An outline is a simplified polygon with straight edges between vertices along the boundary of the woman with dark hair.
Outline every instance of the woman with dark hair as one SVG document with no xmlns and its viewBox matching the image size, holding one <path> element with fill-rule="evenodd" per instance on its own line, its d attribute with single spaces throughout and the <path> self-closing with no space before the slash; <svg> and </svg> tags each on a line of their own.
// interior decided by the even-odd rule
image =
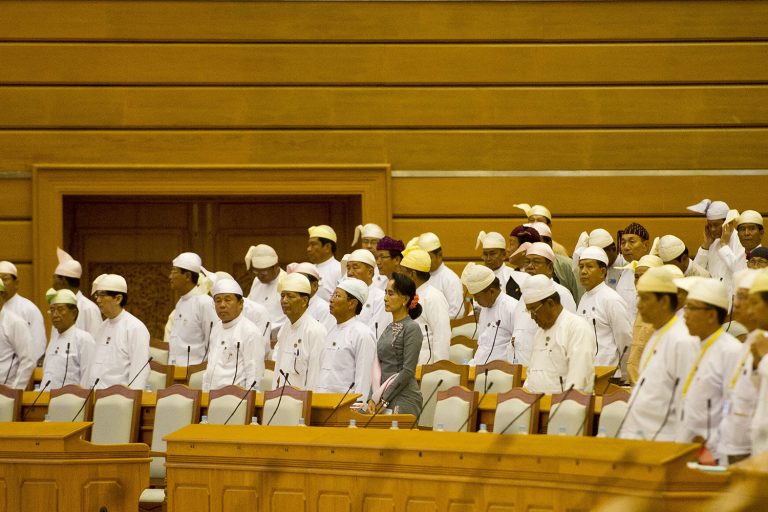
<svg viewBox="0 0 768 512">
<path fill-rule="evenodd" d="M 422 396 L 415 378 L 415 373 L 423 338 L 420 328 L 414 320 L 420 316 L 422 308 L 418 301 L 415 283 L 406 275 L 394 272 L 387 285 L 384 301 L 386 310 L 392 314 L 393 322 L 387 326 L 377 342 L 377 354 L 381 372 L 374 371 L 374 396 L 379 397 L 382 404 L 397 414 L 409 414 L 418 415 L 422 408 Z"/>
</svg>

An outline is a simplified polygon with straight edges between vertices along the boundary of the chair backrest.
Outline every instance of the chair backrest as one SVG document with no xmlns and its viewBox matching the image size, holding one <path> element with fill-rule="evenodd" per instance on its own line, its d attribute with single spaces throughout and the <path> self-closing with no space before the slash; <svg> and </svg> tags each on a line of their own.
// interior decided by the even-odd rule
<svg viewBox="0 0 768 512">
<path fill-rule="evenodd" d="M 90 389 L 85 389 L 73 384 L 51 390 L 47 416 L 49 421 L 56 422 L 88 421 L 91 417 L 92 401 Z"/>
<path fill-rule="evenodd" d="M 475 430 L 477 415 L 478 392 L 459 386 L 455 386 L 437 393 L 437 402 L 435 407 L 434 420 L 434 425 L 442 424 L 445 431 L 454 432 L 460 431 L 465 432 Z"/>
<path fill-rule="evenodd" d="M 592 419 L 594 408 L 594 395 L 586 394 L 572 388 L 570 391 L 552 395 L 549 417 L 554 420 L 547 423 L 547 435 L 568 435 L 572 436 L 583 435 L 591 435 Z"/>
<path fill-rule="evenodd" d="M 451 345 L 449 351 L 449 360 L 456 364 L 462 365 L 467 363 L 472 357 L 476 349 L 477 345 L 476 341 L 464 336 L 459 335 L 452 338 L 451 341 Z"/>
<path fill-rule="evenodd" d="M 139 425 L 142 391 L 133 389 L 120 385 L 115 385 L 108 388 L 96 391 L 95 396 L 91 442 L 97 444 L 119 444 L 135 442 L 138 438 Z"/>
<path fill-rule="evenodd" d="M 506 392 L 497 395 L 497 403 L 494 418 L 493 432 L 508 434 L 534 434 L 538 432 L 538 425 L 540 406 L 540 394 L 530 393 L 521 388 L 514 388 Z"/>
<path fill-rule="evenodd" d="M 202 390 L 203 380 L 203 376 L 205 371 L 207 367 L 207 361 L 187 367 L 186 379 L 186 383 L 189 388 L 196 390 Z"/>
<path fill-rule="evenodd" d="M 169 344 L 159 339 L 155 338 L 150 338 L 150 344 L 149 355 L 154 359 L 152 360 L 161 364 L 166 365 L 168 364 L 169 352 Z"/>
<path fill-rule="evenodd" d="M 514 364 L 501 360 L 489 361 L 488 364 L 476 366 L 474 389 L 480 392 L 486 392 L 499 394 L 521 386 L 522 380 L 522 365 L 518 364 Z M 486 381 L 486 370 L 488 371 L 487 382 Z M 490 389 L 487 387 L 494 383 Z"/>
<path fill-rule="evenodd" d="M 435 404 L 437 401 L 437 394 L 435 388 L 439 391 L 457 386 L 462 386 L 467 387 L 467 382 L 469 379 L 469 367 L 465 365 L 459 365 L 448 361 L 443 360 L 431 364 L 427 364 L 421 367 L 421 380 L 420 387 L 421 391 L 422 407 L 421 417 L 419 419 L 419 427 L 431 428 L 435 413 Z M 438 386 L 441 378 L 443 382 Z"/>
<path fill-rule="evenodd" d="M 175 368 L 174 366 L 157 362 L 153 359 L 150 363 L 150 372 L 147 382 L 153 391 L 157 391 L 169 387 L 173 385 Z"/>
<path fill-rule="evenodd" d="M 298 425 L 299 419 L 304 418 L 305 424 L 309 426 L 311 411 L 311 399 L 312 395 L 311 391 L 297 389 L 291 386 L 286 386 L 264 392 L 264 402 L 261 425 L 265 425 L 269 424 L 273 426 L 294 426 Z"/>
<path fill-rule="evenodd" d="M 166 442 L 162 439 L 167 435 L 187 425 L 197 422 L 200 410 L 200 400 L 201 392 L 180 384 L 176 384 L 164 389 L 158 390 L 153 429 L 151 450 L 162 452 L 166 451 Z M 153 457 L 150 466 L 150 478 L 165 478 L 165 470 L 163 457 Z"/>
<path fill-rule="evenodd" d="M 457 320 L 451 320 L 451 338 L 460 337 L 465 337 L 474 341 L 476 341 L 479 334 L 479 330 L 477 322 L 478 317 L 474 316 L 470 316 Z"/>
<path fill-rule="evenodd" d="M 266 360 L 264 373 L 260 381 L 259 386 L 259 390 L 263 392 L 273 389 L 275 361 L 270 360 Z"/>
<path fill-rule="evenodd" d="M 599 418 L 598 427 L 598 432 L 604 431 L 606 437 L 617 437 L 619 427 L 627 411 L 630 394 L 627 390 L 619 389 L 611 393 L 602 397 L 602 406 Z"/>
<path fill-rule="evenodd" d="M 10 388 L 4 385 L 0 385 L 0 422 L 9 422 L 18 421 L 20 417 L 21 407 L 23 394 L 23 390 Z"/>
<path fill-rule="evenodd" d="M 229 385 L 209 392 L 209 403 L 207 412 L 208 422 L 211 424 L 224 424 L 231 414 L 232 416 L 228 424 L 248 424 L 253 416 L 255 399 L 255 391 L 248 391 L 236 385 Z"/>
</svg>

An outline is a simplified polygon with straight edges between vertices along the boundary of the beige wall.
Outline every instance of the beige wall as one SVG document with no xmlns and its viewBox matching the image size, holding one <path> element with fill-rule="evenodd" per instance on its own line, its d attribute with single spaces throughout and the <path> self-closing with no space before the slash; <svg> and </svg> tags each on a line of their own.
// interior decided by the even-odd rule
<svg viewBox="0 0 768 512">
<path fill-rule="evenodd" d="M 693 247 L 699 242 L 700 220 L 686 215 L 684 207 L 706 197 L 725 199 L 736 209 L 764 209 L 768 149 L 768 1 L 573 2 L 221 2 L 175 1 L 23 1 L 4 1 L 0 18 L 0 257 L 19 262 L 24 294 L 41 293 L 49 283 L 32 283 L 33 229 L 47 230 L 34 222 L 32 169 L 36 165 L 159 165 L 390 164 L 393 235 L 406 239 L 427 229 L 443 237 L 446 255 L 458 265 L 475 256 L 474 241 L 479 229 L 508 231 L 522 219 L 513 202 L 544 203 L 553 211 L 555 237 L 571 249 L 580 229 L 602 226 L 613 231 L 638 218 L 656 235 L 674 231 Z"/>
</svg>

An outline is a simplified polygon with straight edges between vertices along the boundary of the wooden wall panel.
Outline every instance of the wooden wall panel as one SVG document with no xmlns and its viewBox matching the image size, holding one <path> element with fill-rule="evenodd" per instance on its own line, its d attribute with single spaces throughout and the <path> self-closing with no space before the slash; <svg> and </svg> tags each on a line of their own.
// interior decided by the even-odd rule
<svg viewBox="0 0 768 512">
<path fill-rule="evenodd" d="M 0 201 L 0 219 L 28 219 L 31 215 L 31 202 L 32 186 L 31 179 L 27 178 L 7 178 L 0 176 L 0 187 L 2 187 L 2 201 Z"/>
<path fill-rule="evenodd" d="M 17 261 L 28 262 L 32 260 L 32 223 L 29 221 L 5 220 L 7 221 L 0 221 L 0 236 L 3 240 L 0 244 L 0 259 L 9 260 L 15 262 Z"/>
<path fill-rule="evenodd" d="M 745 85 L 741 86 L 722 86 L 540 87 L 409 87 L 391 88 L 369 87 L 121 87 L 96 88 L 88 87 L 12 86 L 0 88 L 0 103 L 12 107 L 0 110 L 0 128 L 203 128 L 361 128 L 475 127 L 484 128 L 513 127 L 604 127 L 761 126 L 768 124 L 768 85 Z"/>
<path fill-rule="evenodd" d="M 742 83 L 768 80 L 768 68 L 765 64 L 768 42 L 667 43 L 643 44 L 618 42 L 611 44 L 586 43 L 540 44 L 243 44 L 61 43 L 0 43 L 0 69 L 4 70 L 0 84 L 276 84 L 403 84 L 597 84 Z"/>
</svg>

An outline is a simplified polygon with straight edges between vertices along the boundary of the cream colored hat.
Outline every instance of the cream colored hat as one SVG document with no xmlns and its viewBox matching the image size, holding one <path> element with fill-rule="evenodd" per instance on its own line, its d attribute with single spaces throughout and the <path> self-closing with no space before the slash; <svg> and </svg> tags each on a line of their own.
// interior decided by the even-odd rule
<svg viewBox="0 0 768 512">
<path fill-rule="evenodd" d="M 79 279 L 82 274 L 82 268 L 81 264 L 65 251 L 58 247 L 57 248 L 57 253 L 58 265 L 53 273 L 56 275 Z"/>
<path fill-rule="evenodd" d="M 366 303 L 368 297 L 369 287 L 361 280 L 354 278 L 348 277 L 343 279 L 337 284 L 337 288 L 339 288 L 351 295 L 359 301 L 361 305 Z"/>
<path fill-rule="evenodd" d="M 661 267 L 657 267 L 663 269 L 667 271 L 671 275 L 673 279 L 681 278 L 685 277 L 683 271 L 678 267 L 674 265 L 670 264 L 666 264 Z"/>
<path fill-rule="evenodd" d="M 708 220 L 713 220 L 726 219 L 729 209 L 728 205 L 721 201 L 712 201 L 708 199 L 704 199 L 697 204 L 686 207 L 688 210 L 705 215 Z"/>
<path fill-rule="evenodd" d="M 497 232 L 490 232 L 480 231 L 476 241 L 475 250 L 482 246 L 482 250 L 491 249 L 507 249 L 507 242 L 504 236 Z"/>
<path fill-rule="evenodd" d="M 272 267 L 278 263 L 278 256 L 276 252 L 272 247 L 265 244 L 258 244 L 260 245 L 250 247 L 245 256 L 246 269 L 264 269 Z"/>
<path fill-rule="evenodd" d="M 340 275 L 342 276 L 346 276 L 347 274 L 347 264 L 349 260 L 350 254 L 348 253 L 343 255 L 341 259 L 339 260 L 340 268 Z"/>
<path fill-rule="evenodd" d="M 317 226 L 312 226 L 308 228 L 309 238 L 323 238 L 331 240 L 334 242 L 337 242 L 337 236 L 334 230 L 330 226 L 326 225 L 321 225 Z"/>
<path fill-rule="evenodd" d="M 103 274 L 94 279 L 94 291 L 109 291 L 121 293 L 128 293 L 126 280 L 122 276 L 114 274 Z"/>
<path fill-rule="evenodd" d="M 551 247 L 547 244 L 543 242 L 536 242 L 532 243 L 528 242 L 523 242 L 511 256 L 515 256 L 524 252 L 527 256 L 536 255 L 544 257 L 550 261 L 555 262 L 555 256 Z"/>
<path fill-rule="evenodd" d="M 196 273 L 200 273 L 202 262 L 200 256 L 192 252 L 185 252 L 177 256 L 172 262 L 172 266 L 175 267 Z"/>
<path fill-rule="evenodd" d="M 533 215 L 540 215 L 548 218 L 551 222 L 552 218 L 551 212 L 544 206 L 542 205 L 537 205 L 531 206 L 525 203 L 521 203 L 519 204 L 514 204 L 513 206 L 522 210 L 525 212 L 526 217 L 529 217 Z"/>
<path fill-rule="evenodd" d="M 215 296 L 221 294 L 233 294 L 243 296 L 243 291 L 239 284 L 234 279 L 222 278 L 216 280 L 212 290 L 212 295 Z"/>
<path fill-rule="evenodd" d="M 46 299 L 49 304 L 68 304 L 77 306 L 78 303 L 76 295 L 72 291 L 68 289 L 55 290 L 52 288 L 46 292 Z"/>
<path fill-rule="evenodd" d="M 614 241 L 610 233 L 606 230 L 602 228 L 597 228 L 589 233 L 588 244 L 592 247 L 598 247 L 604 249 L 614 243 Z"/>
<path fill-rule="evenodd" d="M 754 279 L 750 288 L 750 294 L 757 293 L 768 292 L 768 269 L 760 269 Z"/>
<path fill-rule="evenodd" d="M 10 274 L 17 277 L 17 268 L 11 262 L 7 261 L 0 261 L 0 273 L 3 273 Z"/>
<path fill-rule="evenodd" d="M 550 227 L 546 223 L 540 222 L 534 222 L 530 223 L 526 223 L 522 226 L 534 228 L 538 234 L 543 237 L 547 237 L 552 238 L 552 232 Z"/>
<path fill-rule="evenodd" d="M 363 249 L 359 249 L 352 252 L 349 256 L 348 262 L 359 262 L 370 266 L 374 268 L 376 267 L 376 263 L 375 259 L 373 255 L 369 250 Z"/>
<path fill-rule="evenodd" d="M 602 248 L 595 246 L 590 246 L 582 251 L 580 256 L 579 261 L 586 260 L 594 260 L 603 262 L 607 266 L 609 262 L 608 256 Z"/>
<path fill-rule="evenodd" d="M 737 222 L 737 225 L 746 224 L 756 224 L 763 227 L 763 218 L 761 214 L 756 211 L 752 210 L 746 210 L 741 213 Z"/>
<path fill-rule="evenodd" d="M 441 241 L 435 233 L 430 232 L 426 232 L 421 234 L 418 238 L 417 244 L 427 252 L 431 252 L 437 249 L 441 248 Z"/>
<path fill-rule="evenodd" d="M 619 269 L 630 269 L 634 270 L 640 267 L 647 267 L 649 268 L 660 267 L 664 264 L 662 260 L 657 256 L 648 254 L 641 257 L 640 260 L 633 261 L 626 265 L 613 267 Z"/>
<path fill-rule="evenodd" d="M 376 224 L 372 223 L 362 225 L 358 225 L 355 229 L 352 245 L 353 246 L 357 243 L 359 239 L 364 238 L 373 238 L 379 240 L 385 236 L 385 234 L 382 228 Z"/>
<path fill-rule="evenodd" d="M 422 272 L 429 272 L 431 265 L 431 260 L 429 254 L 424 250 L 418 246 L 414 246 L 405 249 L 403 253 L 403 258 L 400 264 L 403 267 Z"/>
<path fill-rule="evenodd" d="M 675 285 L 674 278 L 668 269 L 663 266 L 659 267 L 649 268 L 638 280 L 636 287 L 637 292 L 668 293 L 677 293 L 677 286 Z"/>
<path fill-rule="evenodd" d="M 724 284 L 714 279 L 708 278 L 704 278 L 694 284 L 688 295 L 687 300 L 696 300 L 718 307 L 727 311 L 730 305 L 728 292 Z"/>
<path fill-rule="evenodd" d="M 685 251 L 685 245 L 683 241 L 674 235 L 664 235 L 658 239 L 657 249 L 658 251 L 658 255 L 663 262 L 669 262 L 680 256 Z"/>
<path fill-rule="evenodd" d="M 678 288 L 690 293 L 693 288 L 700 280 L 707 279 L 703 277 L 697 276 L 688 276 L 681 278 L 675 278 L 674 283 Z"/>
<path fill-rule="evenodd" d="M 496 278 L 494 272 L 488 267 L 470 262 L 465 267 L 461 275 L 461 281 L 467 289 L 470 294 L 475 294 L 481 292 L 487 288 L 494 280 Z"/>
<path fill-rule="evenodd" d="M 753 283 L 759 272 L 759 269 L 751 269 L 747 268 L 736 272 L 733 275 L 734 289 L 743 289 L 750 290 Z"/>
<path fill-rule="evenodd" d="M 298 272 L 306 275 L 307 274 L 313 276 L 316 280 L 320 281 L 321 277 L 315 265 L 309 262 L 303 262 L 299 263 L 292 263 L 286 266 L 286 271 L 289 273 Z"/>
<path fill-rule="evenodd" d="M 307 277 L 300 273 L 291 273 L 289 274 L 285 274 L 278 284 L 278 292 L 295 292 L 310 295 L 311 293 L 311 286 Z"/>
<path fill-rule="evenodd" d="M 534 275 L 525 280 L 521 288 L 522 298 L 526 305 L 537 302 L 552 296 L 556 291 L 553 280 L 544 275 Z"/>
</svg>

